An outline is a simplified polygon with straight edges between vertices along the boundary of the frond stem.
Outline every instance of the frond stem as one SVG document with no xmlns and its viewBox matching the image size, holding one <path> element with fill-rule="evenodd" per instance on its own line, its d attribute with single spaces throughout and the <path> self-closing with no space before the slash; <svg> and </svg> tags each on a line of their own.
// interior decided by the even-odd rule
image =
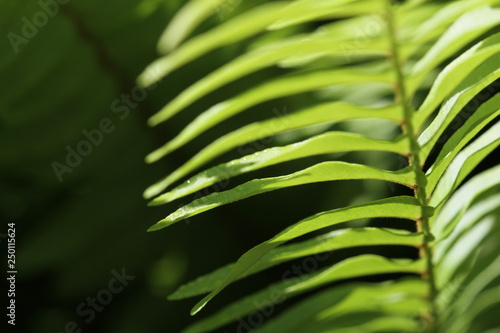
<svg viewBox="0 0 500 333">
<path fill-rule="evenodd" d="M 397 77 L 397 83 L 395 87 L 395 97 L 397 102 L 401 104 L 404 120 L 401 126 L 405 135 L 409 137 L 411 154 L 408 157 L 408 161 L 416 176 L 415 196 L 422 206 L 427 206 L 426 184 L 427 180 L 425 175 L 421 167 L 421 163 L 419 155 L 421 148 L 417 140 L 417 134 L 413 126 L 413 111 L 409 103 L 401 59 L 400 57 L 393 12 L 395 7 L 395 0 L 388 0 L 386 15 L 387 24 L 391 47 L 391 55 L 392 61 Z M 434 239 L 431 233 L 428 218 L 422 218 L 417 221 L 417 228 L 425 234 L 424 243 L 421 248 L 420 256 L 426 259 L 427 266 L 427 270 L 422 277 L 428 280 L 430 289 L 430 299 L 432 316 L 430 325 L 431 331 L 436 318 L 436 306 L 435 302 L 437 294 L 437 290 L 435 282 L 433 262 L 432 263 L 433 254 L 430 244 Z"/>
</svg>

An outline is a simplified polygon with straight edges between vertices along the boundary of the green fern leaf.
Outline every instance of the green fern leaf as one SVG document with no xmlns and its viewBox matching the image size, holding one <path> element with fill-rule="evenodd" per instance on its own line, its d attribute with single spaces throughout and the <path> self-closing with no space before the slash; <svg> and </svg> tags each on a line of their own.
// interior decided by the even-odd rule
<svg viewBox="0 0 500 333">
<path fill-rule="evenodd" d="M 160 39 L 160 49 L 167 54 L 150 65 L 138 80 L 149 86 L 214 50 L 237 42 L 245 48 L 234 59 L 186 88 L 148 121 L 152 127 L 165 122 L 221 88 L 244 81 L 251 73 L 264 73 L 256 84 L 212 105 L 203 105 L 199 113 L 179 134 L 147 156 L 146 162 L 153 163 L 215 130 L 223 122 L 272 100 L 305 100 L 295 112 L 255 122 L 223 133 L 167 176 L 149 187 L 144 194 L 154 207 L 194 194 L 194 199 L 148 229 L 158 230 L 212 209 L 272 191 L 329 181 L 376 180 L 383 184 L 396 183 L 414 192 L 414 196 L 391 196 L 377 200 L 358 199 L 344 207 L 325 211 L 301 220 L 244 253 L 235 263 L 229 264 L 182 286 L 168 298 L 172 300 L 207 294 L 191 311 L 196 314 L 224 289 L 239 280 L 297 259 L 351 248 L 362 252 L 298 277 L 283 276 L 282 280 L 237 301 L 187 328 L 184 332 L 195 333 L 208 332 L 238 320 L 257 332 L 475 332 L 494 332 L 500 325 L 490 313 L 500 305 L 498 263 L 500 228 L 500 170 L 497 166 L 478 174 L 475 170 L 500 145 L 500 95 L 496 94 L 500 59 L 500 0 L 433 1 L 429 0 L 299 0 L 251 6 L 222 24 L 181 43 L 194 28 L 215 11 L 208 6 L 214 2 L 191 1 L 183 8 Z M 199 197 L 197 192 L 238 176 L 293 161 L 301 163 L 312 157 L 326 161 L 303 166 L 286 175 L 255 179 Z M 202 167 L 241 146 L 268 137 L 289 138 L 266 148 L 198 171 Z M 240 321 L 253 313 L 267 318 L 287 299 L 329 286 L 273 317 L 263 326 Z M 369 251 L 395 245 L 419 250 L 417 257 L 390 259 Z M 385 222 L 396 217 L 398 227 L 354 226 L 353 221 L 380 219 Z M 359 154 L 362 161 L 354 163 L 336 160 L 334 154 Z M 367 165 L 366 158 L 373 155 L 383 156 L 384 167 Z M 388 281 L 377 283 L 350 281 L 375 276 Z M 377 123 L 384 124 L 384 139 L 372 134 Z M 356 124 L 372 124 L 356 134 Z M 276 77 L 273 67 L 286 74 Z M 302 239 L 317 232 L 324 232 L 309 239 Z"/>
</svg>

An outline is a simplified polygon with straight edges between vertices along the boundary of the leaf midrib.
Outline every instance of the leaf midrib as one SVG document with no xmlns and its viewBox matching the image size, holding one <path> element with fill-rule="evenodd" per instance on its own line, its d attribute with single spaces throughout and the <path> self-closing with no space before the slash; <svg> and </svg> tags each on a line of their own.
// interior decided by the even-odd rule
<svg viewBox="0 0 500 333">
<path fill-rule="evenodd" d="M 404 117 L 404 121 L 401 125 L 403 132 L 409 139 L 411 152 L 408 158 L 409 164 L 415 174 L 416 182 L 416 188 L 414 189 L 415 197 L 423 207 L 428 205 L 427 201 L 426 188 L 427 179 L 422 169 L 422 164 L 420 160 L 420 146 L 417 140 L 417 136 L 413 124 L 413 111 L 409 103 L 403 67 L 400 59 L 398 42 L 396 32 L 395 22 L 393 14 L 397 5 L 396 0 L 387 0 L 387 11 L 385 14 L 387 22 L 391 49 L 391 58 L 397 77 L 397 83 L 395 87 L 395 101 L 401 105 Z M 433 332 L 433 324 L 436 320 L 437 311 L 436 310 L 435 301 L 437 294 L 432 256 L 432 250 L 430 244 L 433 238 L 430 229 L 428 218 L 423 218 L 416 222 L 418 230 L 424 232 L 424 241 L 420 253 L 420 258 L 426 260 L 427 271 L 421 277 L 428 280 L 429 285 L 431 316 L 430 331 Z"/>
</svg>

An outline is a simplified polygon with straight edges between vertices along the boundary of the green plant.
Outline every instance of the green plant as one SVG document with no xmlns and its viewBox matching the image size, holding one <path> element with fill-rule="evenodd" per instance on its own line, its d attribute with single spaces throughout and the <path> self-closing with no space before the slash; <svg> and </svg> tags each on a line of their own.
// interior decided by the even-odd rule
<svg viewBox="0 0 500 333">
<path fill-rule="evenodd" d="M 499 300 L 499 212 L 500 167 L 496 166 L 475 175 L 470 173 L 500 144 L 500 97 L 495 91 L 500 70 L 500 34 L 494 32 L 500 23 L 500 0 L 435 1 L 415 0 L 396 2 L 381 0 L 304 0 L 265 3 L 248 9 L 233 8 L 231 19 L 182 43 L 185 37 L 227 0 L 190 1 L 179 13 L 160 40 L 159 51 L 167 54 L 149 66 L 139 80 L 146 87 L 173 71 L 215 49 L 234 43 L 245 44 L 247 51 L 186 89 L 149 120 L 150 126 L 158 125 L 214 91 L 259 70 L 274 66 L 285 68 L 287 73 L 277 78 L 268 79 L 210 108 L 195 119 L 175 138 L 149 155 L 146 161 L 155 162 L 225 120 L 266 101 L 301 94 L 309 105 L 294 113 L 250 124 L 217 139 L 168 176 L 146 190 L 145 198 L 153 198 L 151 205 L 165 204 L 235 176 L 277 164 L 311 156 L 356 151 L 386 152 L 396 163 L 403 158 L 406 164 L 393 171 L 358 163 L 326 161 L 283 176 L 251 180 L 233 188 L 206 195 L 177 210 L 149 229 L 158 230 L 208 210 L 259 194 L 290 187 L 326 181 L 372 179 L 400 184 L 412 190 L 414 195 L 397 195 L 322 212 L 300 221 L 243 254 L 238 261 L 185 285 L 170 297 L 176 299 L 210 293 L 192 309 L 194 315 L 228 285 L 242 278 L 287 261 L 341 249 L 395 245 L 418 248 L 418 258 L 392 259 L 373 254 L 358 254 L 301 277 L 286 278 L 231 305 L 185 330 L 189 332 L 208 332 L 255 311 L 272 314 L 275 305 L 295 296 L 336 283 L 290 308 L 261 327 L 251 327 L 257 332 L 487 332 L 496 332 L 500 325 L 494 314 Z M 309 139 L 259 151 L 203 171 L 163 194 L 167 188 L 221 155 L 252 141 L 291 130 L 290 141 L 299 140 L 307 133 L 313 133 Z M 392 138 L 383 141 L 368 134 L 351 133 L 346 125 L 343 131 L 326 131 L 327 126 L 317 126 L 308 132 L 302 129 L 315 125 L 330 125 L 358 119 L 373 119 L 373 126 L 384 126 Z M 351 220 L 397 218 L 401 227 L 387 228 L 353 225 Z M 286 243 L 338 225 L 344 227 L 307 240 Z M 381 274 L 387 281 L 373 283 L 359 278 Z M 408 221 L 415 221 L 414 230 L 408 231 Z M 253 37 L 250 46 L 242 41 Z"/>
</svg>

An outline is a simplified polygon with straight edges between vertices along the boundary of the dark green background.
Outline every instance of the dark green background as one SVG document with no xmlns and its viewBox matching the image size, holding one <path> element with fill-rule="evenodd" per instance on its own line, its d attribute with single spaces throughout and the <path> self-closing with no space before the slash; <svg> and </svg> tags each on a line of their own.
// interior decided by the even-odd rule
<svg viewBox="0 0 500 333">
<path fill-rule="evenodd" d="M 33 24 L 33 16 L 43 10 L 36 1 L 1 0 L 0 5 L 0 205 L 1 234 L 6 234 L 7 223 L 16 222 L 17 255 L 16 322 L 15 332 L 63 332 L 67 322 L 74 321 L 85 332 L 178 332 L 192 320 L 188 313 L 195 299 L 171 303 L 164 298 L 182 283 L 236 259 L 241 253 L 286 225 L 318 210 L 321 200 L 306 202 L 297 189 L 286 196 L 269 196 L 218 210 L 161 232 L 145 233 L 148 227 L 188 200 L 175 202 L 166 207 L 148 208 L 141 194 L 145 188 L 169 172 L 215 137 L 247 121 L 246 116 L 220 126 L 182 150 L 152 166 L 144 164 L 145 155 L 173 137 L 195 114 L 232 93 L 251 85 L 257 77 L 269 77 L 276 74 L 273 70 L 265 71 L 217 92 L 165 125 L 155 129 L 146 127 L 146 120 L 181 90 L 202 76 L 235 56 L 241 48 L 233 46 L 214 52 L 166 79 L 122 119 L 123 113 L 113 113 L 112 104 L 124 94 L 130 94 L 136 85 L 135 79 L 145 66 L 157 57 L 156 42 L 170 19 L 184 1 L 124 0 L 107 2 L 75 0 L 61 6 L 45 25 L 36 28 L 36 35 L 19 44 L 17 53 L 9 39 L 9 32 L 23 37 L 26 19 Z M 82 132 L 95 130 L 104 117 L 110 119 L 114 128 L 71 173 L 64 173 L 60 183 L 53 169 L 54 161 L 65 164 L 68 146 L 74 149 L 86 138 Z M 111 281 L 113 269 L 119 271 L 123 268 L 136 278 L 87 324 L 74 310 L 89 297 L 94 297 Z M 257 281 L 269 281 L 271 272 L 222 295 L 206 312 L 214 311 L 238 293 L 243 294 Z M 273 116 L 272 109 L 293 109 L 284 100 L 261 106 L 261 118 Z M 218 24 L 232 13 L 211 18 L 199 30 Z M 304 205 L 299 217 L 289 207 Z M 6 241 L 1 241 L 2 257 L 6 254 Z M 258 210 L 252 206 L 261 203 Z"/>
</svg>

